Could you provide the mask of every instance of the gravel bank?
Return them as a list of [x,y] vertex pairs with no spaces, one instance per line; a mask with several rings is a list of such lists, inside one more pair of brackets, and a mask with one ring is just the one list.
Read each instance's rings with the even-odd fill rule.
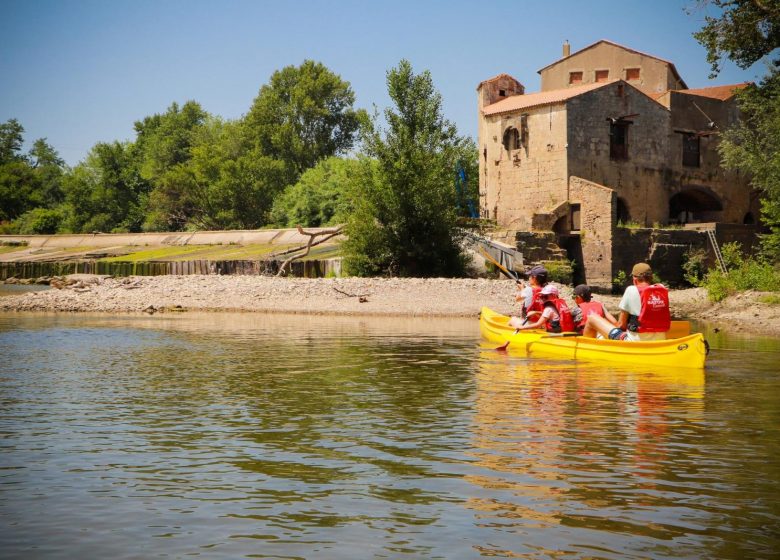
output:
[[[49,290],[0,298],[0,311],[92,312],[111,313],[166,313],[180,311],[231,311],[355,315],[477,317],[481,306],[487,306],[506,314],[516,309],[514,284],[507,280],[479,279],[319,278],[315,279],[256,276],[168,276],[115,278],[73,274],[69,279],[74,283]],[[780,305],[761,304],[758,299],[762,294],[750,292],[739,294],[717,304],[709,302],[703,289],[674,290],[670,295],[674,317],[706,321],[724,330],[742,331],[780,337]],[[613,312],[617,311],[618,296],[597,296]],[[571,301],[571,288],[562,288],[562,295]]]

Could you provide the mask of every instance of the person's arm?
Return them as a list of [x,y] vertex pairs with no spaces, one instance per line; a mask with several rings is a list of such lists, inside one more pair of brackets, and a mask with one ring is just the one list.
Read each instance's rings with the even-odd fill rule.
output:
[[606,307],[602,304],[603,309],[604,313],[604,317],[612,324],[616,326],[618,325],[618,320],[610,313]]
[[533,323],[527,323],[527,322],[523,325],[519,327],[519,330],[544,329],[548,319],[545,314],[541,314],[537,320]]
[[629,313],[625,311],[621,310],[619,314],[619,318],[616,326],[623,330],[627,330],[628,324]]

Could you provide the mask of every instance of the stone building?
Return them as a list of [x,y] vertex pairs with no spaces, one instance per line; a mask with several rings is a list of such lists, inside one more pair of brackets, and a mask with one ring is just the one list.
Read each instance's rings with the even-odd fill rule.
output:
[[[603,40],[572,54],[565,43],[562,58],[540,70],[542,90],[527,94],[523,85],[505,73],[480,83],[478,87],[480,170],[480,213],[511,232],[553,233],[556,241],[578,265],[577,279],[605,288],[611,282],[627,248],[619,242],[624,233],[619,225],[661,230],[664,226],[706,227],[694,224],[754,224],[758,217],[758,197],[751,191],[748,178],[721,168],[717,148],[719,132],[731,126],[739,116],[733,93],[747,84],[689,89],[671,62]],[[635,251],[632,257],[652,259],[653,247]]]

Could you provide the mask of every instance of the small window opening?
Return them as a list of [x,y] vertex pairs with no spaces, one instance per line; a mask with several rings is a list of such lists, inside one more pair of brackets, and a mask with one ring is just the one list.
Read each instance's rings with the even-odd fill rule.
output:
[[682,162],[684,166],[691,167],[700,167],[700,138],[695,134],[684,134],[682,137]]
[[624,91],[624,85],[622,84],[618,84],[616,91],[616,95],[619,97],[623,97],[625,92]]
[[583,80],[583,72],[581,71],[576,71],[574,72],[570,72],[569,75],[569,84],[572,85],[581,84]]
[[615,160],[624,160],[628,159],[628,129],[631,122],[620,120],[615,120],[614,122],[610,122],[610,159]]
[[511,127],[505,131],[503,138],[503,145],[506,150],[510,151],[515,150],[520,148],[520,134],[517,128]]
[[608,81],[609,75],[609,70],[596,70],[595,73],[595,82],[600,83]]
[[502,89],[500,90],[499,91],[499,96],[501,97],[505,97],[506,95],[506,90]]
[[626,70],[626,80],[629,81],[635,81],[640,79],[640,68],[629,68],[627,69]]
[[580,231],[581,211],[581,204],[572,204],[570,208],[570,231],[575,232]]

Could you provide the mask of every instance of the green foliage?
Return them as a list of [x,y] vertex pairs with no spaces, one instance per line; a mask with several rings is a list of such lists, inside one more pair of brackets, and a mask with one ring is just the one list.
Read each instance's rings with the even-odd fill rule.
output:
[[626,287],[628,278],[627,273],[623,270],[619,270],[616,275],[612,280],[612,289],[613,293],[618,293],[622,291]]
[[86,160],[75,167],[62,181],[68,213],[64,226],[69,232],[108,232],[139,231],[144,215],[142,206],[149,185],[141,177],[134,159],[131,144],[115,142],[111,143],[98,143],[91,151]]
[[346,152],[353,146],[355,135],[364,116],[362,112],[353,110],[355,97],[350,85],[322,64],[306,59],[299,67],[288,66],[276,72],[271,76],[269,84],[263,85],[244,120],[247,130],[247,137],[256,149],[266,156],[284,163],[286,173],[283,186],[294,183],[302,173],[323,159]]
[[34,234],[55,234],[60,230],[64,217],[62,209],[52,209],[39,207],[28,211],[16,220],[15,225],[17,233],[25,235]]
[[736,0],[699,0],[699,4],[703,6],[710,4],[717,9],[718,17],[705,16],[705,26],[693,36],[707,49],[707,60],[711,65],[712,71],[710,78],[719,74],[722,58],[727,57],[745,70],[780,46],[780,6],[776,1]]
[[683,256],[683,260],[682,267],[684,280],[690,285],[695,287],[700,286],[707,271],[706,263],[707,253],[704,249],[690,248]]
[[724,273],[719,269],[711,269],[706,275],[703,282],[708,291],[708,297],[713,301],[720,301],[726,297],[740,291],[752,290],[763,291],[780,291],[780,270],[777,265],[773,265],[764,259],[749,257],[742,254],[738,243],[723,244],[722,251],[724,260],[727,266],[728,272]]
[[296,184],[289,187],[274,201],[271,217],[271,222],[280,227],[293,227],[300,225],[307,227],[318,227],[338,224],[345,222],[350,209],[348,193],[356,189],[353,185],[354,179],[359,174],[362,163],[355,159],[342,159],[335,156],[322,161],[304,173]]
[[[739,92],[737,96],[741,114],[740,122],[725,132],[719,147],[724,167],[745,172],[752,177],[752,184],[761,192],[762,220],[771,232],[762,239],[763,256],[773,262],[780,262],[780,137],[777,133],[780,128],[780,68],[776,59],[768,66],[768,73],[758,86],[752,85]],[[776,1],[728,0],[700,0],[701,5],[711,4],[718,10],[718,17],[705,17],[705,26],[693,36],[707,49],[707,58],[712,66],[713,76],[719,72],[722,58],[728,58],[744,69],[780,48],[780,4]]]
[[462,252],[457,225],[455,190],[453,184],[457,160],[467,142],[457,136],[456,128],[442,116],[440,94],[435,90],[429,71],[416,75],[408,61],[402,60],[397,68],[391,69],[387,75],[389,95],[396,109],[385,109],[386,131],[380,130],[375,122],[367,123],[364,133],[364,144],[367,155],[377,160],[374,168],[364,158],[353,197],[354,210],[349,216],[346,232],[348,237],[343,246],[345,253],[345,266],[349,273],[359,275],[386,273],[408,276],[449,276],[462,274],[465,268],[465,258]]
[[637,221],[625,221],[619,220],[616,227],[630,229],[639,229],[645,227]]
[[12,118],[4,123],[0,124],[0,164],[4,164],[12,162],[23,161],[26,159],[21,154],[21,150],[23,143],[24,128],[17,120]]
[[765,294],[757,298],[759,302],[770,305],[780,305],[780,294]]
[[565,285],[571,285],[573,280],[573,275],[574,261],[546,261],[543,263],[548,272],[548,278],[550,281]]

